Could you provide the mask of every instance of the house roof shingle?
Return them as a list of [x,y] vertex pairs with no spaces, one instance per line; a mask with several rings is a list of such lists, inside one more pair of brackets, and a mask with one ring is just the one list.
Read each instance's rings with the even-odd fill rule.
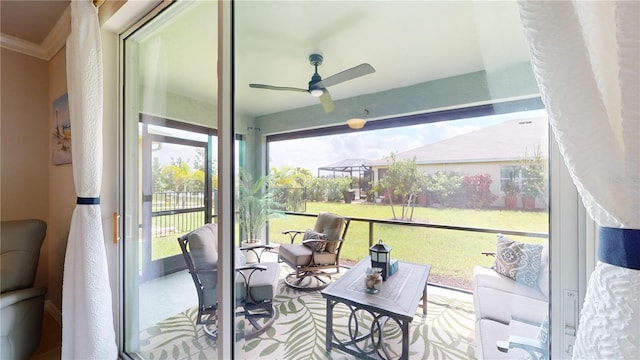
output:
[[[538,146],[545,152],[548,146],[548,137],[543,135],[548,132],[548,122],[546,117],[532,118],[511,120],[492,126],[480,129],[461,135],[396,154],[396,160],[400,161],[415,158],[417,164],[477,162],[498,161],[512,161],[522,159],[525,155],[532,156],[534,151]],[[386,157],[366,163],[372,166],[382,166],[388,164]]]

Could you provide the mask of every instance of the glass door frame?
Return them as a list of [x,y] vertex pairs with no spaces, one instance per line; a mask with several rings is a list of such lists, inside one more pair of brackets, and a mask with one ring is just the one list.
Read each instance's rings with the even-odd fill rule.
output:
[[[213,206],[214,202],[212,180],[212,149],[213,145],[212,137],[217,135],[215,129],[195,125],[144,114],[139,115],[141,130],[142,148],[141,153],[142,161],[141,168],[142,190],[141,199],[142,247],[141,252],[143,268],[141,276],[142,281],[151,279],[181,270],[187,269],[182,254],[178,254],[165,258],[154,260],[152,256],[152,245],[153,236],[152,227],[153,217],[177,213],[181,210],[157,211],[152,210],[153,192],[153,167],[152,151],[154,142],[168,143],[202,148],[204,152],[204,170],[205,174],[204,185],[204,206],[193,210],[204,211],[203,223],[209,223],[213,221]],[[155,134],[148,131],[148,125],[152,125],[207,135],[207,141],[205,142],[164,135]]]

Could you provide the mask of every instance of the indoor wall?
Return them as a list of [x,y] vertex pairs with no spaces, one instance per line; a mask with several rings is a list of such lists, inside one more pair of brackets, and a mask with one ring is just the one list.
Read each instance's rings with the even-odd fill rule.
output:
[[[3,49],[0,51],[1,75],[1,125],[0,129],[1,141],[1,197],[0,219],[5,220],[13,220],[35,218],[41,219],[49,223],[49,171],[50,157],[49,116],[50,110],[48,81],[48,62],[9,50]],[[50,229],[42,247],[36,281],[36,286],[49,286],[49,252],[52,240]]]

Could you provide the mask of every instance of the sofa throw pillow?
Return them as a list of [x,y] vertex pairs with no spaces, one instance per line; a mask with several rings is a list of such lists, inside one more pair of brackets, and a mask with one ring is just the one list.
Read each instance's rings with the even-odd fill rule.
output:
[[549,341],[549,320],[548,313],[543,320],[536,336],[536,339],[540,342],[545,345],[548,345]]
[[496,255],[494,264],[491,268],[499,273],[527,286],[533,287],[537,287],[538,275],[541,268],[541,254],[543,246],[534,244],[523,243],[512,240],[498,233],[496,244]]
[[[327,240],[327,235],[323,233],[312,231],[314,230],[308,229],[304,232],[303,240],[317,239],[322,240]],[[321,252],[325,251],[326,246],[326,242],[312,242],[310,243],[304,244],[312,249],[315,249],[316,252]]]

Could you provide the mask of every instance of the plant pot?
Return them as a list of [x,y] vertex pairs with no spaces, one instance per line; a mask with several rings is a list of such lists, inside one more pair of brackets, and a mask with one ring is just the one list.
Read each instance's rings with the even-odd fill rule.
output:
[[535,208],[535,197],[529,196],[523,196],[522,199],[523,208],[526,210],[534,210]]
[[[248,264],[252,264],[260,262],[259,261],[258,257],[255,251],[247,250],[243,252],[245,256],[247,265]],[[241,247],[245,247],[255,245],[262,245],[262,241],[259,239],[255,239],[257,240],[246,241],[246,240],[241,242]]]
[[509,210],[513,210],[517,208],[518,197],[514,195],[507,195],[509,196],[505,196],[505,207]]

